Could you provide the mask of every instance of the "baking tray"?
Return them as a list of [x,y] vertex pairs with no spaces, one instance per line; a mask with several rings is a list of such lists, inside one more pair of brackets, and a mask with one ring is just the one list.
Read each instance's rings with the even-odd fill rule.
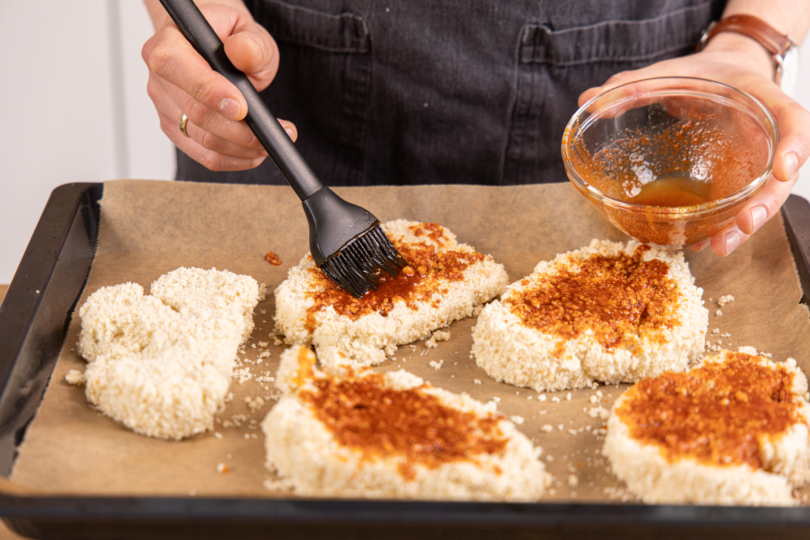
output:
[[[810,508],[771,508],[640,505],[636,504],[474,503],[359,500],[271,499],[179,497],[43,497],[21,493],[0,479],[0,517],[13,531],[35,538],[196,538],[311,538],[327,535],[339,538],[577,538],[682,538],[686,534],[710,534],[718,537],[757,538],[779,534],[781,538],[810,538]],[[0,472],[7,477],[26,426],[35,414],[60,351],[72,313],[84,285],[94,257],[103,184],[64,184],[53,191],[0,309],[0,457]],[[810,203],[792,194],[781,210],[807,302],[810,285]]]

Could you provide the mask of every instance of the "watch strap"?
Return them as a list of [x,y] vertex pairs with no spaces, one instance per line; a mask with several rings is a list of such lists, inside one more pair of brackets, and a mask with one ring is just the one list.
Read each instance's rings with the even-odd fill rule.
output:
[[730,16],[712,24],[702,37],[699,46],[701,51],[713,37],[722,32],[735,32],[746,36],[758,42],[780,63],[787,52],[794,44],[787,34],[783,34],[761,19],[752,15],[741,14]]

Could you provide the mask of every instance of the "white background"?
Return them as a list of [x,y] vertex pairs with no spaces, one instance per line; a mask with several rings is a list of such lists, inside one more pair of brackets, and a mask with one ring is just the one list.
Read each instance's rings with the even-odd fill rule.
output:
[[[58,185],[73,182],[99,182],[116,178],[171,179],[175,173],[173,147],[160,130],[156,113],[146,93],[147,70],[140,56],[141,47],[152,33],[151,23],[141,2],[136,0],[1,0],[0,10],[0,151],[0,285],[10,282],[51,190]],[[810,47],[804,46],[797,99],[806,107],[810,107]],[[810,180],[806,179],[794,189],[799,194],[810,199]]]

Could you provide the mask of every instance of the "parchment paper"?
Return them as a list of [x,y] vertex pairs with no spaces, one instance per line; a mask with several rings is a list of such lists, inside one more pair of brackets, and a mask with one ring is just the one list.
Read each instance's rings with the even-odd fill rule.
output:
[[[137,435],[89,407],[82,390],[63,381],[68,369],[84,369],[85,363],[74,351],[80,322],[75,317],[39,412],[27,432],[11,478],[14,484],[45,494],[290,497],[264,488],[263,482],[273,478],[264,467],[263,433],[249,420],[261,421],[275,402],[271,400],[259,410],[251,413],[243,398],[277,395],[271,383],[232,381],[233,400],[219,417],[223,423],[242,413],[247,418],[241,427],[215,427],[222,439],[209,432],[181,442],[169,442]],[[180,266],[213,267],[251,275],[268,286],[269,296],[255,311],[256,327],[249,343],[269,342],[270,358],[248,367],[255,376],[274,375],[282,347],[273,346],[274,289],[308,249],[308,226],[299,202],[288,187],[242,186],[146,181],[116,181],[105,184],[98,252],[81,302],[98,287],[131,281],[141,283],[146,290],[155,278]],[[382,221],[398,218],[438,222],[456,233],[458,238],[505,265],[512,282],[528,274],[538,261],[588,244],[592,238],[627,239],[596,212],[569,184],[511,187],[445,186],[344,188],[336,190],[341,196],[374,212]],[[495,382],[470,359],[472,318],[453,323],[449,329],[453,338],[434,349],[404,346],[380,370],[404,368],[449,391],[466,392],[481,402],[500,397],[499,411],[526,420],[519,428],[544,449],[544,458],[556,481],[548,501],[615,501],[623,499],[622,484],[611,475],[600,453],[602,439],[593,434],[604,422],[587,414],[595,389],[569,392],[548,393],[544,403],[534,391]],[[781,219],[775,218],[728,258],[686,251],[686,258],[710,312],[709,343],[722,339],[724,346],[748,345],[772,354],[775,360],[795,357],[805,372],[810,371],[810,323],[807,310],[800,304],[801,290]],[[627,385],[598,387],[604,394],[599,404],[608,409]],[[268,265],[263,256],[273,250],[284,263],[279,267]],[[724,294],[737,298],[718,313],[717,299]],[[428,366],[432,360],[445,360],[439,371]],[[255,361],[259,351],[248,346],[248,360]],[[219,462],[229,466],[227,475],[216,472]],[[545,424],[555,427],[551,434],[540,431]],[[714,327],[732,337],[719,338]]]

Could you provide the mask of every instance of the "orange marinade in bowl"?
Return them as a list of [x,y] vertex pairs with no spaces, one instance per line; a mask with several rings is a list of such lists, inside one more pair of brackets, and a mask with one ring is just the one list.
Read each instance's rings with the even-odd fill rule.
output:
[[726,85],[704,79],[667,77],[638,81],[614,88],[592,99],[577,111],[566,128],[562,143],[562,154],[569,180],[617,228],[643,243],[674,249],[696,244],[710,237],[731,222],[737,213],[771,178],[774,154],[779,136],[775,121],[765,107],[752,96]]

